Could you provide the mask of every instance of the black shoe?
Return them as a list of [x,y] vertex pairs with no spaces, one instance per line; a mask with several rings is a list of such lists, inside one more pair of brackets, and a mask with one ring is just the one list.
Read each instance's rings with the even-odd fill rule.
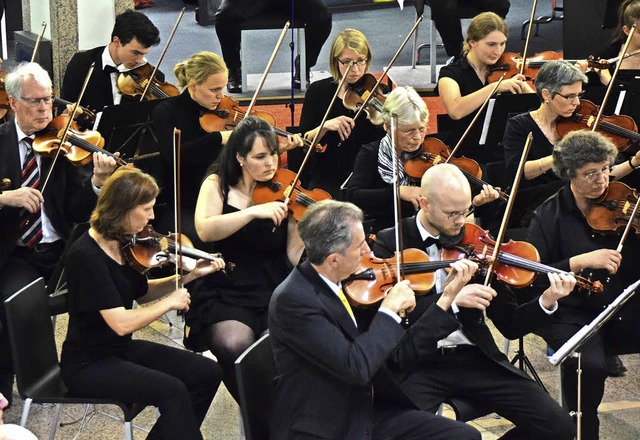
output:
[[[293,80],[294,86],[293,84],[294,89],[299,90],[301,89],[300,66],[300,57],[296,56],[294,63],[294,75]],[[308,88],[310,79],[311,74],[309,68],[307,68],[306,85]]]
[[622,377],[626,375],[627,369],[619,357],[615,355],[606,356],[604,368],[609,377]]
[[228,74],[228,78],[227,91],[230,93],[242,93],[242,75],[241,68],[230,68]]

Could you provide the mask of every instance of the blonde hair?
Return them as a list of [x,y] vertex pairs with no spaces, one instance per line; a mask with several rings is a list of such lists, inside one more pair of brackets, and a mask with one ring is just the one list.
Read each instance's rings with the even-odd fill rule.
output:
[[330,70],[333,78],[336,82],[339,82],[341,78],[338,59],[344,51],[345,49],[349,48],[361,55],[367,58],[365,73],[369,70],[372,58],[370,47],[367,39],[363,33],[355,29],[345,29],[335,36],[330,52],[329,63]]
[[471,47],[469,43],[473,41],[479,41],[488,36],[492,31],[500,31],[508,38],[508,27],[503,19],[498,15],[492,12],[483,12],[473,18],[468,27],[467,34],[463,47],[463,53],[468,53]]
[[179,86],[185,88],[189,83],[200,84],[204,83],[211,75],[221,73],[227,74],[228,70],[221,56],[211,52],[203,51],[193,55],[188,59],[176,65],[174,69],[174,73],[177,79]]

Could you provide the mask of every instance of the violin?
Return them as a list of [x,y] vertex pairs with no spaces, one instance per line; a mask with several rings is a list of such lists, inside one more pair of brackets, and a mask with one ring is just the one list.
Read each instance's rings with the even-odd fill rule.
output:
[[[147,63],[130,70],[119,74],[117,78],[116,85],[119,91],[123,94],[135,97],[142,96],[149,83],[149,79],[154,71],[154,67],[151,64]],[[154,76],[151,80],[148,90],[144,97],[145,100],[160,99],[179,95],[180,93],[177,87],[167,82],[161,82]]]
[[47,128],[37,133],[33,143],[33,149],[42,156],[51,157],[55,156],[59,149],[61,154],[75,166],[83,166],[92,161],[92,153],[97,152],[101,152],[114,159],[119,166],[128,165],[123,159],[103,149],[104,141],[99,132],[90,130],[80,131],[76,123],[72,122],[67,135],[66,141],[62,144],[59,139],[69,121],[70,115],[63,114],[53,119]]
[[[589,226],[596,231],[604,233],[618,233],[623,231],[630,220],[630,217],[634,207],[638,200],[638,192],[634,189],[621,182],[615,181],[609,183],[608,187],[604,194],[598,199],[594,201],[586,217]],[[635,229],[636,234],[640,236],[640,231],[637,214],[631,221],[631,227]]]
[[[497,260],[493,266],[494,273],[499,280],[517,288],[525,287],[533,283],[537,273],[554,273],[570,275],[569,273],[553,267],[540,263],[540,258],[537,250],[531,243],[511,240],[501,244]],[[487,231],[472,223],[466,223],[463,237],[460,243],[454,246],[444,246],[442,253],[442,260],[453,260],[463,257],[468,258],[476,262],[482,267],[487,267],[490,263],[487,256],[493,253],[495,241]],[[601,293],[604,289],[602,284],[598,281],[592,281],[586,278],[574,275],[578,286],[594,293]]]
[[444,261],[430,261],[428,255],[422,250],[410,248],[401,251],[403,262],[400,267],[402,274],[398,274],[396,265],[397,255],[384,259],[375,257],[371,254],[363,256],[357,271],[341,282],[342,286],[351,303],[355,306],[364,307],[372,306],[383,300],[389,290],[402,279],[409,280],[411,289],[418,295],[428,293],[436,283],[435,271],[449,267],[454,260]]
[[[83,111],[76,115],[75,119],[78,123],[84,127],[90,127],[94,125],[96,118],[95,111],[83,106],[78,107]],[[67,100],[60,98],[54,98],[54,104],[59,105],[69,106],[75,104]]]
[[[522,66],[522,57],[520,53],[504,52],[497,62],[489,68],[487,79],[488,82],[497,82],[505,72],[507,79],[519,74]],[[561,55],[553,51],[545,51],[526,58],[523,71],[523,75],[530,81],[534,80],[537,75],[538,70],[548,61],[558,60],[562,59]],[[608,69],[610,60],[601,59],[590,56],[587,59],[588,67],[596,69]],[[575,64],[578,60],[564,60]]]
[[[421,179],[427,169],[440,163],[445,163],[450,156],[451,150],[443,142],[436,138],[425,138],[420,154],[413,158],[408,159],[404,165],[405,172],[411,177],[415,179]],[[485,181],[481,180],[482,172],[478,163],[475,160],[463,157],[451,157],[448,162],[458,167],[468,179],[470,182],[480,186],[487,184]],[[508,200],[508,194],[500,191],[500,200]]]
[[[212,254],[193,248],[192,242],[183,234],[173,234],[163,235],[154,230],[151,225],[147,225],[141,232],[132,236],[122,249],[127,262],[134,268],[142,274],[146,273],[149,269],[162,266],[166,264],[175,264],[175,260],[176,250],[182,254],[182,265],[186,271],[191,271],[195,269],[196,265],[196,259],[203,259],[208,261],[212,261],[217,258],[223,258],[220,253]],[[236,267],[233,263],[226,262],[224,271],[231,271]]]
[[306,208],[319,201],[332,198],[325,190],[318,189],[308,190],[303,189],[298,179],[295,188],[291,189],[291,184],[295,178],[295,173],[287,169],[279,168],[271,180],[266,182],[258,182],[253,191],[253,199],[256,204],[261,204],[276,201],[283,201],[288,198],[288,209],[296,220],[300,219],[306,210]]
[[[635,142],[640,141],[640,134],[638,134],[638,128],[634,120],[630,116],[622,115],[614,115],[610,116],[602,116],[596,130],[611,140],[619,151],[625,151]],[[600,109],[600,107],[587,100],[581,100],[573,115],[568,118],[562,118],[557,121],[556,128],[557,132],[560,137],[564,137],[569,132],[581,129],[591,129]]]
[[374,89],[378,82],[374,75],[370,73],[365,73],[362,78],[355,83],[348,86],[343,101],[343,105],[348,109],[356,112],[373,92],[373,96],[369,100],[365,108],[368,117],[372,124],[380,126],[383,122],[381,114],[382,108],[387,97],[380,92],[378,88]]

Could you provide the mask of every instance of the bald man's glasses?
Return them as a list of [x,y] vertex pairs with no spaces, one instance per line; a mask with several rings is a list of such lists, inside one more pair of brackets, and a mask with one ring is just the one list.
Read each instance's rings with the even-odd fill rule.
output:
[[452,212],[448,212],[441,210],[438,206],[438,210],[440,210],[448,219],[452,220],[457,218],[461,216],[465,218],[472,214],[474,212],[475,208],[472,204],[467,210],[461,212],[457,211]]

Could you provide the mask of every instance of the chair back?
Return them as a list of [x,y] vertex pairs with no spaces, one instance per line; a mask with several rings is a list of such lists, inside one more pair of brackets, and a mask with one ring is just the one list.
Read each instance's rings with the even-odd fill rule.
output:
[[[45,381],[50,382],[51,377],[60,375],[53,326],[51,320],[44,278],[39,278],[14,294],[5,301],[5,307],[7,315],[7,323],[12,352],[18,390],[22,398],[32,398],[38,391],[41,384]],[[63,395],[65,391],[61,381],[57,381],[62,389],[54,390],[56,394]]]
[[245,432],[245,440],[267,440],[268,436],[271,411],[276,393],[275,377],[277,373],[269,337],[267,333],[249,347],[235,362],[240,401],[240,406]]

